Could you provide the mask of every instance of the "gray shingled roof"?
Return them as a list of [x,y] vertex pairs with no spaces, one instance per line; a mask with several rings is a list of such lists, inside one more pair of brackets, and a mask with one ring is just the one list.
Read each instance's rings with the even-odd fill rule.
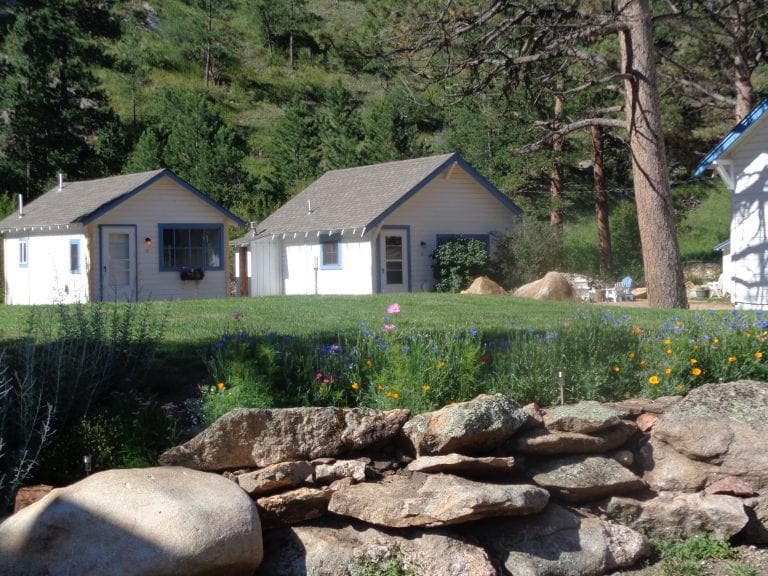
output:
[[[479,175],[456,153],[330,171],[326,173],[256,226],[257,236],[283,234],[325,232],[356,229],[360,231],[375,224],[402,201],[427,183],[437,174],[455,162],[461,163],[493,193],[498,195],[502,201],[508,200]],[[252,237],[248,235],[232,242],[241,245]],[[509,201],[512,210],[520,210]]]
[[31,228],[60,227],[72,224],[87,223],[96,215],[105,211],[138,192],[162,176],[166,175],[180,182],[240,223],[238,219],[181,180],[165,168],[151,171],[76,182],[64,182],[61,191],[57,186],[23,207],[23,217],[19,218],[18,210],[0,222],[0,233]]

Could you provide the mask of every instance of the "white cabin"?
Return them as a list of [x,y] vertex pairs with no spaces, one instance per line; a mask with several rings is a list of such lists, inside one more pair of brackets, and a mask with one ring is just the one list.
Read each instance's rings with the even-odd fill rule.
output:
[[235,267],[242,295],[311,294],[365,294],[395,292],[430,291],[434,286],[432,253],[441,241],[461,236],[482,239],[493,250],[494,233],[500,233],[516,225],[521,210],[456,154],[442,155],[332,171],[325,174],[262,222],[252,224],[251,233],[233,242],[239,251]]
[[5,296],[6,304],[30,304],[211,298],[227,296],[229,289],[227,266],[227,228],[242,223],[238,218],[168,170],[146,172],[80,182],[63,182],[25,206],[20,203],[18,211],[0,221],[0,232],[3,236]]

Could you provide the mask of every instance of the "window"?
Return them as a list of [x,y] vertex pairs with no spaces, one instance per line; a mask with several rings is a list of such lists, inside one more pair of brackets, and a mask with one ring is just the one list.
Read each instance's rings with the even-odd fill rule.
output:
[[332,240],[321,242],[321,252],[322,256],[321,261],[321,269],[341,269],[341,243],[337,240]]
[[70,240],[70,250],[69,254],[70,258],[70,272],[73,274],[80,274],[80,240]]
[[161,240],[162,270],[178,270],[185,268],[222,269],[224,260],[223,247],[223,225],[190,225],[160,224],[159,229],[159,236]]
[[19,240],[19,265],[22,267],[26,267],[28,264],[28,240]]

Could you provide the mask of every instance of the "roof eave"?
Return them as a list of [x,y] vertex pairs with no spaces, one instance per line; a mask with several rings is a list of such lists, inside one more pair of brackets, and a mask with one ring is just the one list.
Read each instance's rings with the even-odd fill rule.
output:
[[768,111],[768,98],[757,106],[734,127],[715,147],[710,150],[704,158],[697,166],[693,174],[694,179],[700,177],[704,172],[708,168],[713,164],[739,140],[748,130],[752,126]]

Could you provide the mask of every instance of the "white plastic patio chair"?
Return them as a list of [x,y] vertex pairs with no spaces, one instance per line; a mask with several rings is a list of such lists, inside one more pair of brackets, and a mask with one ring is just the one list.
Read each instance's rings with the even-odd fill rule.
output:
[[723,297],[723,276],[722,272],[719,276],[717,281],[713,282],[708,282],[706,287],[710,290],[710,295],[713,295],[717,297]]

